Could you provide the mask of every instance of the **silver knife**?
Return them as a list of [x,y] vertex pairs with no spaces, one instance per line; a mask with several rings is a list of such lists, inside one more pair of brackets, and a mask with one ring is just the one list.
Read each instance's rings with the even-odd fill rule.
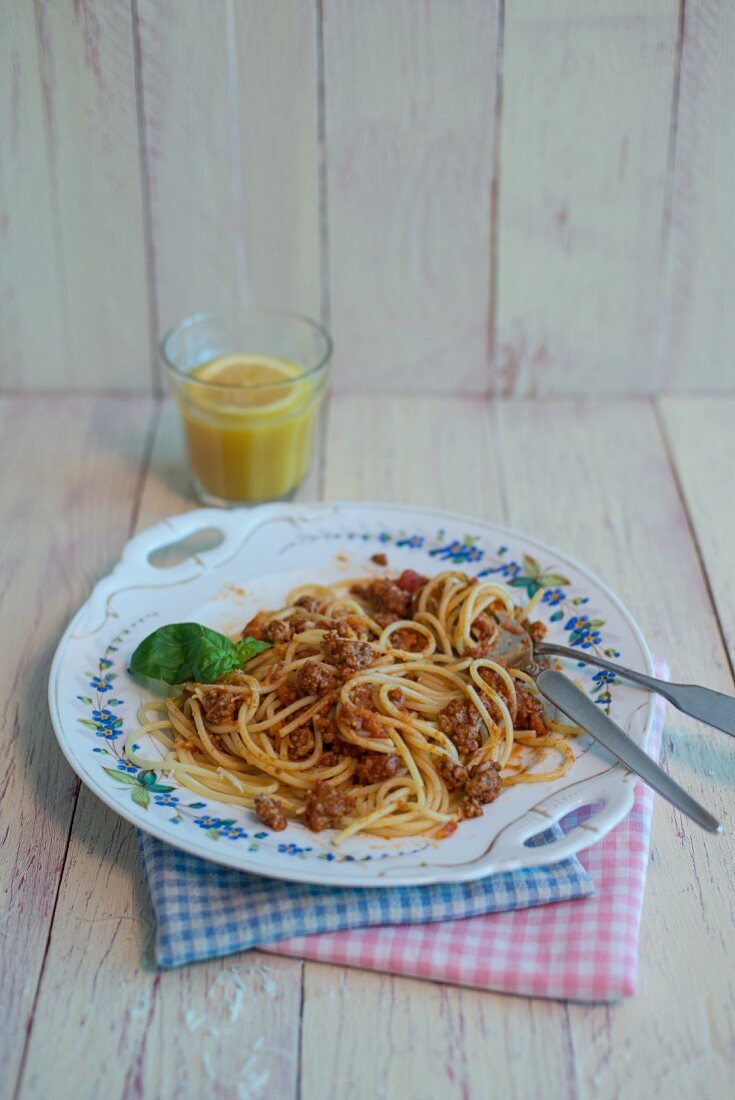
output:
[[624,765],[639,776],[659,794],[706,830],[716,833],[722,832],[722,824],[680,786],[662,769],[614,722],[583,692],[578,688],[563,674],[555,670],[543,670],[535,676],[540,693],[574,722],[586,730]]

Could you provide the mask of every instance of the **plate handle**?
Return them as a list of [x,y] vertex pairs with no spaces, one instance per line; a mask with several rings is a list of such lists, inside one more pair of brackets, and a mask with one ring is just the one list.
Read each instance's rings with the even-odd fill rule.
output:
[[[261,524],[275,508],[271,505],[257,508],[228,510],[215,508],[198,509],[168,518],[142,531],[131,539],[124,548],[120,561],[111,573],[99,581],[73,624],[73,637],[96,634],[110,615],[109,601],[122,588],[152,585],[163,587],[192,579],[207,570],[214,568],[233,554],[255,524]],[[149,558],[156,551],[181,541],[189,536],[208,529],[222,533],[222,540],[211,549],[196,553],[175,565],[168,567],[155,566]]]
[[[613,823],[621,820],[633,806],[635,776],[628,772],[623,784],[615,788],[610,782],[611,767],[579,784],[551,795],[501,831],[481,859],[499,871],[553,864],[597,843]],[[526,843],[532,838],[558,824],[569,812],[602,803],[589,817],[550,842],[533,845]]]

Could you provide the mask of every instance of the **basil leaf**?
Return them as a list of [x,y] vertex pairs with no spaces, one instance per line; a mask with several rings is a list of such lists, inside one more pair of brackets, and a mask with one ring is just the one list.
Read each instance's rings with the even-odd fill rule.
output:
[[161,627],[142,641],[133,653],[129,671],[174,685],[189,680],[207,683],[212,683],[268,647],[268,643],[247,638],[235,643],[225,636],[200,624],[192,623],[179,623]]
[[253,657],[270,647],[270,643],[259,641],[251,637],[247,636],[235,643],[239,664],[242,666]]

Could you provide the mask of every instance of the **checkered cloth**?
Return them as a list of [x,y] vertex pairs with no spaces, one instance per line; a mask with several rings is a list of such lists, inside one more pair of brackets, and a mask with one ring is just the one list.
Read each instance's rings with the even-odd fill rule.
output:
[[[276,953],[520,994],[582,1000],[613,1000],[635,993],[638,937],[647,865],[653,797],[651,790],[638,782],[631,815],[601,841],[576,858],[552,866],[495,875],[475,883],[400,888],[340,889],[282,882],[224,868],[185,854],[141,833],[138,840],[156,921],[156,955],[160,966],[169,967],[259,946]],[[660,701],[647,751],[657,756],[663,717],[663,705]]]
[[[377,926],[421,925],[430,922],[450,922],[483,914],[520,909],[585,896],[593,892],[592,880],[575,857],[551,866],[499,874],[475,882],[408,887],[355,888],[311,885],[272,879],[223,867],[173,848],[146,834],[138,834],[144,870],[156,918],[156,955],[159,965],[169,967],[274,943],[285,938]],[[557,829],[547,831],[548,840],[561,834]]]

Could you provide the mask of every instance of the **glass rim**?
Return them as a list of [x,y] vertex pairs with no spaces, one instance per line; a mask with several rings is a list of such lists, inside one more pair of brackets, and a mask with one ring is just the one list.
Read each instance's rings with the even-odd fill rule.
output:
[[[159,354],[166,369],[183,381],[196,386],[220,389],[224,391],[253,391],[292,386],[312,377],[328,364],[333,350],[333,341],[327,329],[320,323],[305,315],[272,309],[253,307],[244,310],[240,313],[226,313],[202,312],[188,316],[169,329],[160,340],[158,346]],[[325,343],[325,351],[317,363],[296,376],[282,381],[269,381],[242,385],[198,378],[174,363],[167,350],[168,341],[182,330],[206,322],[219,321],[232,322],[249,316],[262,316],[300,322],[322,337]],[[244,352],[241,354],[259,354]]]

